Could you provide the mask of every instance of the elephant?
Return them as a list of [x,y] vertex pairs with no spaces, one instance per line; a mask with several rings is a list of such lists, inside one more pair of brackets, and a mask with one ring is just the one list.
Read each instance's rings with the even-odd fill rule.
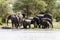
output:
[[8,22],[10,19],[12,24],[12,28],[15,26],[17,28],[21,26],[20,24],[21,24],[23,19],[23,15],[19,14],[21,15],[17,14],[19,15],[13,14],[11,15],[9,15],[7,19],[7,24],[8,26]]
[[19,21],[19,26],[22,26],[23,25],[23,21],[24,15],[19,13],[17,14]]
[[51,24],[51,19],[47,18],[42,18],[42,27],[43,29],[46,28],[50,28],[48,27],[53,24]]
[[38,17],[37,16],[33,18],[34,22],[34,28],[37,28],[38,25],[40,29],[40,27],[39,23],[40,25],[40,21]]
[[35,23],[35,27],[36,29],[38,25],[40,29],[42,25],[42,27],[43,29],[48,27],[49,29],[50,23],[52,26],[51,21],[51,19],[47,18],[41,18],[41,20],[37,17],[34,18]]
[[13,15],[9,15],[7,19],[7,26],[8,24],[8,20],[11,20],[12,26],[13,29],[14,25],[17,29],[19,25],[19,18],[17,18],[17,17],[14,13]]
[[53,23],[52,22],[53,18],[52,20],[52,15],[48,14],[47,12],[46,14],[42,12],[40,13],[34,17],[35,24],[38,24],[34,27],[38,27],[36,26],[38,25],[40,29],[41,24],[43,26],[42,24],[44,22],[41,20],[45,20],[47,24],[48,21],[52,26],[53,29]]
[[33,18],[33,19],[35,22],[35,27],[36,29],[38,25],[39,27],[40,29],[41,27],[42,21],[41,23],[42,20],[40,19],[44,18],[44,15],[46,15],[42,12],[40,13]]
[[28,25],[30,29],[31,28],[31,24],[34,24],[34,20],[32,19],[24,19],[23,23],[23,27],[26,28],[27,28]]
[[53,29],[53,22],[52,24],[53,20],[52,14],[46,13],[44,16],[44,18],[48,18],[52,21],[48,21],[51,23]]
[[27,28],[28,25],[30,29],[31,20],[25,19],[23,22],[23,27],[26,28]]

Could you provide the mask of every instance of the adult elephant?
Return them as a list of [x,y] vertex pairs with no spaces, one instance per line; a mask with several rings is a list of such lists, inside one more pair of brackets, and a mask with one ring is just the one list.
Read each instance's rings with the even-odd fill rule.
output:
[[23,19],[25,16],[23,14],[19,13],[17,14],[19,21],[19,26],[22,26],[23,24]]
[[14,26],[17,28],[21,26],[22,25],[23,15],[21,14],[15,15],[17,14],[12,14],[14,15],[9,15],[7,19],[7,24],[8,26],[8,21],[11,20],[12,25],[12,29]]
[[35,25],[36,29],[38,25],[40,29],[41,28],[42,22],[42,18],[44,18],[44,13],[42,12],[40,13],[33,18],[35,22]]
[[49,28],[49,26],[53,25],[51,23],[51,19],[47,18],[42,18],[42,22],[41,20],[43,27],[42,25],[43,30],[45,28]]
[[38,17],[37,16],[33,18],[34,22],[34,28],[37,28],[38,25],[40,29],[40,27],[39,23],[40,25],[40,21]]
[[53,23],[51,22],[53,22],[53,18],[52,14],[49,13],[49,11],[46,11],[44,17],[44,18],[48,18],[52,21],[49,21],[51,24],[53,29]]
[[11,20],[12,26],[13,29],[14,25],[17,29],[19,25],[19,17],[17,15],[13,14],[14,15],[9,15],[7,19],[7,24],[8,26],[8,21]]
[[34,19],[36,23],[39,27],[40,29],[40,25],[44,26],[42,25],[44,22],[42,20],[43,20],[47,21],[45,22],[46,23],[49,24],[47,23],[48,22],[52,25],[52,29],[53,27],[52,19],[53,21],[52,16],[52,15],[46,12],[44,13],[42,12],[40,13],[34,17]]

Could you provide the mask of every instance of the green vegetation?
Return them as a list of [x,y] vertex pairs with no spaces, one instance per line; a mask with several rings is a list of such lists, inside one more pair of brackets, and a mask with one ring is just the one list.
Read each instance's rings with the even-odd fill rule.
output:
[[56,0],[17,0],[14,5],[14,8],[13,8],[15,12],[18,11],[22,10],[23,11],[25,12],[27,17],[32,14],[35,15],[39,13],[40,12],[45,12],[47,10],[51,11],[49,12],[53,14],[56,12],[52,11],[56,8],[55,7]]
[[[30,16],[34,16],[40,12],[45,12],[46,10],[49,10],[51,14],[52,13],[55,18],[57,19],[57,15],[59,15],[59,12],[57,12],[56,10],[59,10],[57,9],[58,8],[58,5],[56,3],[57,0],[16,0],[14,1],[14,0],[12,1],[12,0],[10,0],[8,1],[8,0],[0,0],[0,17],[2,17],[2,22],[6,21],[7,16],[10,14],[11,14],[15,12],[15,13],[20,11],[23,11],[26,15],[28,19],[28,17],[30,17]],[[10,6],[11,3],[13,5],[12,8]],[[54,14],[57,14],[57,15]],[[56,6],[57,5],[57,6]],[[58,16],[59,17],[59,16]],[[60,19],[59,19],[60,20]]]
[[13,11],[10,6],[8,2],[5,0],[0,0],[0,15],[2,22],[5,22],[7,15],[13,13]]
[[17,0],[14,5],[14,8],[13,8],[15,12],[20,11],[21,10],[25,12],[27,17],[30,16],[31,16],[31,14],[35,15],[41,11],[45,11],[47,9],[45,8],[47,5],[44,1],[40,0]]
[[[40,12],[45,12],[47,10],[53,15],[53,19],[56,19],[56,22],[59,23],[60,19],[60,2],[57,2],[57,0],[0,0],[0,25],[1,25],[6,22],[7,17],[10,13],[11,14],[21,11],[26,14],[27,18],[31,16],[34,16]],[[54,24],[54,28],[60,28],[60,26],[58,23],[59,26],[55,26]],[[10,4],[12,4],[11,8],[10,5]],[[54,23],[54,22],[53,21],[53,23]]]

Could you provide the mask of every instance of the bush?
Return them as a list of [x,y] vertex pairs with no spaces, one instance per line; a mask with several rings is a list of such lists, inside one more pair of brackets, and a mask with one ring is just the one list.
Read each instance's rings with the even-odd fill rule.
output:
[[2,25],[3,24],[0,20],[0,25]]
[[56,22],[59,22],[60,21],[60,17],[58,15],[56,18]]

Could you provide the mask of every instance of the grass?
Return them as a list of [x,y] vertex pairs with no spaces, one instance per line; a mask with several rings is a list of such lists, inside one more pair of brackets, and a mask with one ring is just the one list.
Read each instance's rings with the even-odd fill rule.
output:
[[60,29],[60,23],[55,23],[57,24],[54,23],[53,27],[57,29]]
[[56,22],[56,20],[53,20],[53,27],[57,29],[60,29],[60,22]]

